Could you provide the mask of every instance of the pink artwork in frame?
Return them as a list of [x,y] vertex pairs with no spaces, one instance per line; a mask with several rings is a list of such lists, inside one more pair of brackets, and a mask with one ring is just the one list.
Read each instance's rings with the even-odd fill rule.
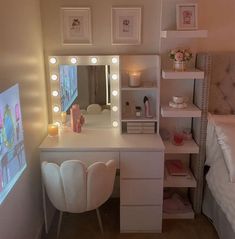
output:
[[177,4],[176,7],[176,14],[177,30],[194,30],[198,28],[197,17],[197,4],[191,3],[193,4]]

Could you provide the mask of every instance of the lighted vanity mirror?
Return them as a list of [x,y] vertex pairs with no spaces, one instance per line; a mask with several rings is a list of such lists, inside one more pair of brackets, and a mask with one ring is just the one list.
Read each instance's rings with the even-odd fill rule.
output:
[[[61,124],[61,112],[66,112],[69,114],[72,104],[78,103],[86,119],[86,127],[93,127],[106,126],[119,127],[119,121],[119,57],[117,56],[49,56],[49,62],[51,107],[52,111],[52,122]],[[94,105],[99,105],[101,110],[97,113],[93,113],[89,110],[89,106]]]

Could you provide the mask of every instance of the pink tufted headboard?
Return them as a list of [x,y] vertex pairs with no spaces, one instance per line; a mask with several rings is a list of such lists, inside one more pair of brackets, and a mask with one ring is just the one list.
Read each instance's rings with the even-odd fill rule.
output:
[[[207,54],[206,60],[208,65],[210,86],[209,87],[209,112],[216,114],[235,114],[235,52],[225,52],[223,53],[213,53]],[[199,54],[199,58],[201,58],[203,54]]]

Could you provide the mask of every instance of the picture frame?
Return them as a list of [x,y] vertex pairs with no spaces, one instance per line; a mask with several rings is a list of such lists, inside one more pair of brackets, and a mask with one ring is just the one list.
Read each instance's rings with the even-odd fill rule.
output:
[[137,45],[141,44],[141,17],[142,11],[141,7],[113,7],[111,10],[112,33],[111,34],[112,40],[112,44],[115,45]]
[[176,7],[176,14],[177,30],[194,30],[198,29],[198,8],[197,4],[193,3],[189,3],[185,4],[177,4]]
[[92,44],[91,23],[91,9],[88,7],[77,8],[73,8],[65,7],[66,8],[61,8],[61,30],[62,44],[66,45],[66,44],[70,45],[73,44],[80,44],[84,45],[89,44],[87,45]]

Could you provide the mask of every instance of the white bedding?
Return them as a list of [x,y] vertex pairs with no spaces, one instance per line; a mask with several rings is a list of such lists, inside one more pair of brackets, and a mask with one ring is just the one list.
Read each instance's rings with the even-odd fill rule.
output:
[[[216,126],[215,121],[210,118],[208,123],[207,148],[207,158],[206,163],[211,167],[206,177],[207,182],[211,192],[215,199],[217,203],[218,203],[225,214],[232,227],[235,233],[235,183],[230,182],[230,177],[226,162],[224,157],[224,153],[220,146],[221,146],[218,140],[218,130],[216,130]],[[235,142],[235,132],[234,134],[234,138],[233,142]],[[235,155],[232,155],[233,159],[235,159]],[[226,122],[230,121],[230,118],[226,121]],[[234,118],[231,120],[235,120],[235,116]]]

